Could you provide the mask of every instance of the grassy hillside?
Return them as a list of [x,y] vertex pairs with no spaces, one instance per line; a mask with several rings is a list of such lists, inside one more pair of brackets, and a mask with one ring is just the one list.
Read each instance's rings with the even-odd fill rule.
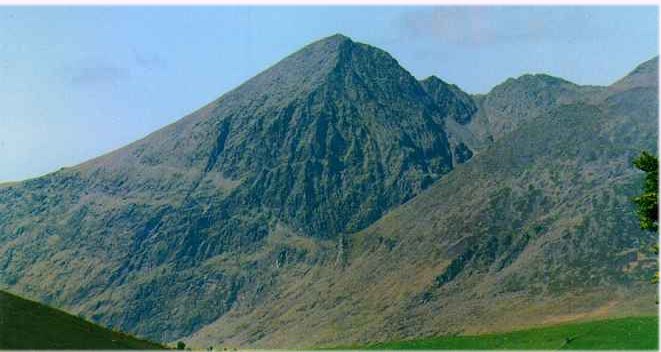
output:
[[442,337],[385,343],[351,348],[376,349],[382,350],[413,349],[427,350],[432,349],[542,349],[546,350],[565,349],[583,350],[588,349],[629,349],[652,350],[658,349],[658,317],[635,317],[558,325],[554,326],[517,331],[509,333],[468,336]]
[[0,349],[95,349],[99,350],[118,349],[163,349],[163,346],[104,328],[77,317],[56,309],[0,291]]

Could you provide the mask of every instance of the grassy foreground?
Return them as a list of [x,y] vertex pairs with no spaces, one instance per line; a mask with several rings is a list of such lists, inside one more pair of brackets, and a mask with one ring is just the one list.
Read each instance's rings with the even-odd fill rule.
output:
[[119,349],[163,349],[163,346],[147,341],[138,339],[129,335],[110,330],[59,310],[4,292],[0,290],[0,349],[94,349],[98,350]]
[[469,336],[442,337],[382,343],[364,346],[352,346],[351,349],[369,349],[390,350],[405,349],[409,350],[420,349],[428,350],[435,349],[475,350],[486,349],[535,349],[540,350],[575,349],[579,350],[596,349],[658,350],[658,317],[634,317],[568,324],[523,330],[506,333]]

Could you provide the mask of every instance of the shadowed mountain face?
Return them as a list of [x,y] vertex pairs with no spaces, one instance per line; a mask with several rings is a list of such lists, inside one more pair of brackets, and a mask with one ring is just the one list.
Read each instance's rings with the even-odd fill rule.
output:
[[472,116],[476,113],[477,107],[474,101],[470,96],[455,85],[449,84],[434,76],[432,76],[420,82],[425,90],[442,110],[446,112],[447,116],[451,118],[460,124],[466,124],[470,121]]
[[[496,328],[519,313],[512,326],[570,317],[559,305],[574,296],[576,309],[589,315],[616,301],[608,314],[651,311],[649,305],[617,298],[635,291],[646,300],[653,288],[640,284],[655,268],[639,251],[644,234],[638,229],[629,198],[641,182],[629,161],[641,148],[654,149],[656,138],[656,86],[648,76],[657,76],[656,63],[646,63],[612,87],[585,87],[545,75],[526,75],[497,86],[488,95],[471,96],[435,77],[419,82],[384,51],[335,35],[307,46],[198,111],[126,147],[83,164],[20,183],[0,185],[0,285],[89,316],[92,320],[162,341],[186,338],[202,347],[223,344],[268,347],[310,346]],[[517,303],[526,309],[512,310]],[[598,294],[606,288],[612,295]]]

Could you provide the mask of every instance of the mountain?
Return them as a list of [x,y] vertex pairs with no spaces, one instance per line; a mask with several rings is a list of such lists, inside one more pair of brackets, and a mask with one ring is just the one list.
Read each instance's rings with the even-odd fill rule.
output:
[[[444,333],[481,332],[567,320],[654,312],[653,287],[646,282],[656,263],[643,247],[652,240],[638,228],[629,197],[638,191],[642,177],[630,163],[639,150],[656,148],[657,86],[638,84],[653,80],[641,77],[608,87],[586,87],[546,75],[527,75],[504,82],[485,95],[469,95],[435,77],[419,82],[384,51],[336,34],[309,45],[197,111],[135,143],[88,162],[35,179],[0,186],[0,286],[89,317],[95,322],[166,342],[184,339],[194,346],[304,347],[380,341]],[[633,76],[657,75],[656,65],[649,64]]]
[[128,335],[106,329],[69,314],[11,294],[0,290],[0,312],[3,316],[0,320],[0,348],[5,350],[40,349],[57,350],[61,349],[72,350],[84,350],[88,349],[105,350],[124,350],[135,349],[144,350],[165,349],[165,347],[148,341],[137,339]]
[[28,181],[0,187],[0,242],[2,285],[74,311],[84,311],[95,321],[165,341],[188,334],[221,316],[242,299],[259,300],[278,275],[280,263],[294,261],[305,267],[314,265],[322,253],[342,243],[343,235],[367,227],[391,208],[405,202],[453,168],[452,155],[441,121],[445,113],[425,92],[420,83],[386,53],[338,34],[311,44],[194,113],[126,147],[83,164]]

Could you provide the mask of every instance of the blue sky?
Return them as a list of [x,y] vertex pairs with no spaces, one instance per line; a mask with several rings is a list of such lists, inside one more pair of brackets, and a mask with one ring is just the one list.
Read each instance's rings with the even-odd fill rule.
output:
[[0,7],[0,182],[34,177],[67,166],[71,166],[134,141],[202,106],[311,41],[336,33],[385,49],[416,77],[421,78],[434,74],[472,93],[483,93],[507,78],[527,73],[547,73],[583,84],[607,85],[624,75],[640,63],[658,54],[658,9],[654,7],[371,7]]

